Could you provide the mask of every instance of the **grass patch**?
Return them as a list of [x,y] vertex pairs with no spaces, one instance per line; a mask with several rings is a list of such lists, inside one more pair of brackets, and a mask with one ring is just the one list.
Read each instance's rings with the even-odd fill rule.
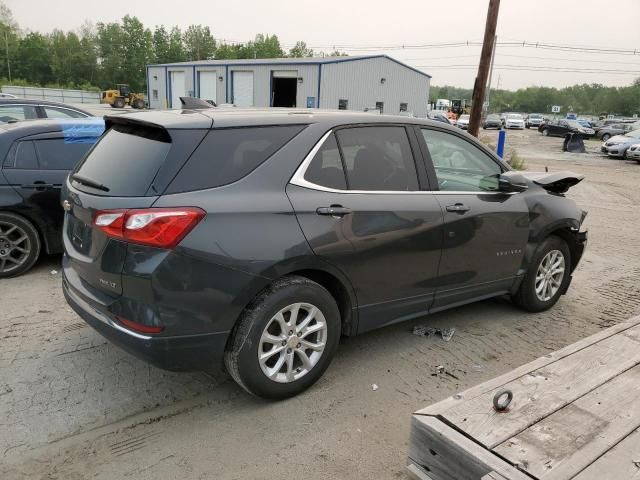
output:
[[511,167],[515,170],[527,170],[526,163],[524,159],[525,158],[520,157],[516,150],[512,150],[509,160],[507,161]]

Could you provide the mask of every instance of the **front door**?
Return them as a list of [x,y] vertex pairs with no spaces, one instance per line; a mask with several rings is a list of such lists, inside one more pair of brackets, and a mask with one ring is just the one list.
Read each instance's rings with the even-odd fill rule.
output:
[[416,167],[424,169],[424,165],[416,164],[412,152],[418,149],[414,132],[401,126],[374,126],[369,127],[344,128],[328,134],[323,143],[311,152],[287,190],[306,238],[315,253],[342,271],[351,282],[357,297],[359,309],[359,332],[425,314],[433,302],[442,240],[442,212],[436,197],[419,182]]
[[443,244],[442,257],[438,274],[438,286],[432,311],[509,291],[513,285],[522,263],[529,234],[529,211],[523,195],[498,192],[498,176],[505,170],[496,160],[464,138],[447,131],[426,128],[421,131],[429,151],[431,162],[427,167],[433,167],[439,187],[436,197],[444,213]]

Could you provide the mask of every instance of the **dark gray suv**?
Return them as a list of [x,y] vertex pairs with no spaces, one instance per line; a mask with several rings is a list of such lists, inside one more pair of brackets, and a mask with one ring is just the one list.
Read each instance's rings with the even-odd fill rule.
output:
[[134,354],[166,369],[207,369],[224,363],[233,378],[251,394],[278,399],[302,392],[320,377],[336,352],[341,335],[353,335],[448,308],[500,295],[510,295],[515,304],[533,312],[550,308],[567,289],[586,242],[586,233],[580,230],[585,213],[562,194],[583,178],[569,173],[517,174],[475,139],[456,128],[428,120],[344,112],[214,109],[206,111],[145,112],[106,118],[107,132],[68,178],[62,196],[65,213],[63,273],[65,297],[74,310],[101,334]]

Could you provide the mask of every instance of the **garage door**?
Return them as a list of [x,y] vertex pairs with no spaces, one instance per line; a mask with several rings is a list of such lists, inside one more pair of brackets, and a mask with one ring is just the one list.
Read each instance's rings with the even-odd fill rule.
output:
[[181,104],[180,97],[185,96],[186,89],[185,88],[185,76],[183,71],[170,71],[171,89],[171,108],[181,108]]
[[254,102],[253,96],[254,84],[253,72],[237,71],[233,73],[233,104],[240,106],[253,106]]
[[217,76],[216,71],[198,71],[199,81],[198,89],[199,93],[199,98],[206,100],[210,100],[217,103],[216,90],[216,84]]

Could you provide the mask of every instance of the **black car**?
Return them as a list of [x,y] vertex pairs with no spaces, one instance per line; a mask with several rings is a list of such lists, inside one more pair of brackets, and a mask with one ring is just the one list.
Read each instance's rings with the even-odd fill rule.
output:
[[493,128],[498,129],[502,129],[503,126],[502,121],[499,115],[492,114],[487,116],[483,124],[483,129],[489,129]]
[[584,137],[589,138],[594,136],[595,132],[593,129],[585,127],[576,120],[559,119],[561,120],[551,120],[543,123],[538,127],[538,131],[544,136],[556,136],[563,137],[570,133],[575,133],[580,134]]
[[36,100],[17,98],[0,98],[0,123],[12,123],[27,120],[50,118],[63,119],[92,117],[93,115],[86,111],[70,105],[62,103],[40,100]]
[[434,121],[353,112],[230,110],[211,109],[198,112],[178,111],[132,113],[106,119],[108,131],[67,179],[62,197],[65,210],[63,288],[68,303],[88,323],[113,342],[136,355],[166,369],[212,368],[223,363],[236,381],[252,394],[273,398],[292,396],[313,384],[329,365],[342,335],[353,335],[463,304],[500,295],[510,295],[515,304],[533,312],[550,308],[567,289],[584,248],[587,234],[580,230],[585,213],[562,194],[583,177],[560,173],[525,176],[512,170],[476,139],[456,128]]
[[60,190],[65,177],[96,141],[104,129],[104,122],[99,119],[77,119],[73,120],[46,120],[9,124],[0,124],[0,279],[22,274],[32,267],[42,250],[50,254],[62,252],[62,225],[64,213],[60,203]]

